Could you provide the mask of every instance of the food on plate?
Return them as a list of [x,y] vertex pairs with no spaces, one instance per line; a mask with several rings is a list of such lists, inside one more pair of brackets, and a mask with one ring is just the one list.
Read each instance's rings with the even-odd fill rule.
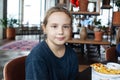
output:
[[105,74],[120,74],[120,69],[115,69],[109,68],[105,65],[101,63],[94,63],[90,65],[95,71]]

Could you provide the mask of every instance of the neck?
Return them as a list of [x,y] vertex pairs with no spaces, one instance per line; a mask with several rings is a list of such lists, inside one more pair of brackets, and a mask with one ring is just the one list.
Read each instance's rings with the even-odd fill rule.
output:
[[54,55],[58,57],[62,57],[64,55],[65,51],[65,45],[57,45],[50,43],[47,39],[46,42],[51,50],[54,54]]

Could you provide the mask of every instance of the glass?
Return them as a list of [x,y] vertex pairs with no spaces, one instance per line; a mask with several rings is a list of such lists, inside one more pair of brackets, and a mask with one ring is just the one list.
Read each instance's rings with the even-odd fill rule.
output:
[[23,23],[35,24],[39,24],[40,22],[40,0],[33,0],[35,1],[31,0],[24,0],[24,12],[23,19]]

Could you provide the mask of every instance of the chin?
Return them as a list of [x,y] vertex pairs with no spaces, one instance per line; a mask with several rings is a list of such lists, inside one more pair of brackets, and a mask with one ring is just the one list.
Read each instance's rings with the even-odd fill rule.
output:
[[65,41],[56,41],[56,44],[61,45],[65,44]]

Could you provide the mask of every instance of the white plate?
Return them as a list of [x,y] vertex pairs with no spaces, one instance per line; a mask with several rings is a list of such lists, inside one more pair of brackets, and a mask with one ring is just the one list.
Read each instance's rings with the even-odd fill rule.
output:
[[119,70],[120,68],[120,64],[112,62],[110,62],[106,64],[107,67],[111,69],[115,69]]
[[105,74],[95,71],[92,67],[92,73],[93,71],[92,75],[93,73],[102,77],[111,78],[120,78],[120,74]]

